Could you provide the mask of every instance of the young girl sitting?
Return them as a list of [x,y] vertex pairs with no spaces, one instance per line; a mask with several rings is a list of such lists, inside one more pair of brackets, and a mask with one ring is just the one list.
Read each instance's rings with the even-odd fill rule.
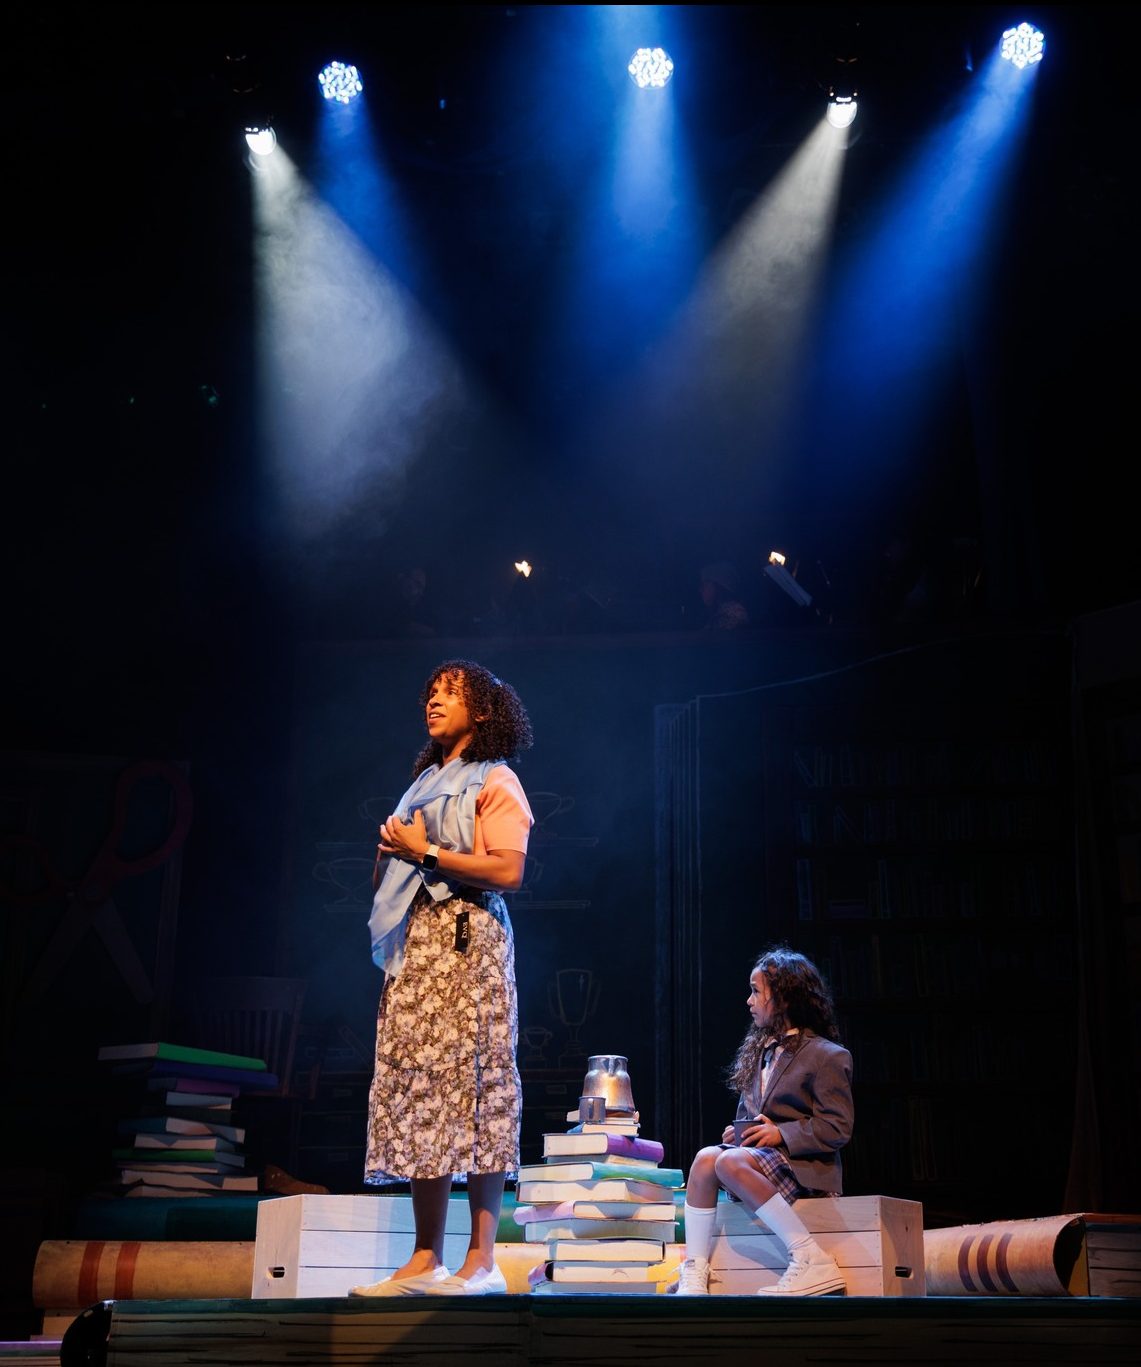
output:
[[740,1093],[736,1128],[727,1125],[720,1144],[702,1149],[695,1157],[687,1181],[684,1220],[687,1257],[680,1270],[677,1295],[708,1295],[711,1251],[718,1193],[722,1188],[742,1202],[786,1247],[789,1263],[776,1285],[759,1288],[761,1295],[820,1295],[845,1291],[845,1282],[835,1262],[817,1246],[791,1204],[799,1198],[842,1193],[841,1151],[852,1132],[851,1054],[839,1044],[830,994],[816,967],[801,954],[780,946],[761,955],[751,974],[748,1007],[753,1023],[740,1046],[729,1074],[729,1086]]

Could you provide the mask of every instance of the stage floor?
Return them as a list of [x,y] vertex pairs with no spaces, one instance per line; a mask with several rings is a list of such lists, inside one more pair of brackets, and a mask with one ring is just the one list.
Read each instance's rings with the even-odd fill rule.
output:
[[971,1367],[1136,1364],[1141,1346],[1141,1299],[973,1297],[760,1299],[743,1296],[694,1297],[615,1295],[494,1296],[465,1299],[427,1298],[375,1301],[349,1299],[108,1302],[75,1323],[62,1341],[60,1367],[306,1367],[350,1367],[383,1362],[388,1367],[426,1367],[478,1360],[500,1367],[630,1367],[687,1364],[732,1367],[771,1360],[783,1367],[818,1367],[822,1364],[898,1364],[903,1367],[970,1363]]

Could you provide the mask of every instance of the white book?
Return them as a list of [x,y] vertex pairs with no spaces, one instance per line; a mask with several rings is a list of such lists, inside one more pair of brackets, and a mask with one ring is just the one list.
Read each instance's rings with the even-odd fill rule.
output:
[[546,1279],[555,1282],[604,1284],[608,1286],[627,1284],[670,1282],[675,1278],[676,1269],[668,1262],[663,1260],[656,1263],[571,1262],[549,1260],[544,1265]]
[[577,1109],[567,1113],[567,1121],[573,1125],[573,1132],[592,1133],[611,1133],[631,1135],[638,1135],[640,1123],[637,1117],[611,1117],[603,1122],[580,1122]]
[[664,1294],[669,1290],[671,1283],[646,1281],[638,1282],[566,1282],[543,1279],[532,1283],[530,1287],[531,1294],[540,1295],[600,1295],[611,1296],[617,1293],[623,1293],[647,1295]]
[[656,1199],[644,1202],[612,1201],[593,1199],[578,1199],[560,1202],[520,1204],[515,1207],[513,1218],[517,1224],[524,1225],[537,1220],[563,1220],[570,1219],[674,1222],[677,1216],[677,1209],[672,1199],[662,1199],[666,1193],[659,1193]]
[[219,1154],[238,1152],[234,1142],[211,1132],[183,1133],[143,1131],[134,1133],[133,1140],[135,1149],[154,1149],[160,1151],[176,1151],[180,1150],[209,1151]]
[[568,1217],[527,1221],[522,1224],[525,1243],[544,1243],[550,1240],[627,1238],[636,1239],[648,1238],[660,1241],[664,1244],[676,1242],[676,1226],[674,1220],[649,1220],[601,1219]]
[[139,1135],[146,1133],[185,1136],[215,1136],[235,1144],[241,1144],[245,1138],[245,1129],[218,1121],[191,1119],[175,1116],[159,1116],[155,1117],[142,1117],[120,1121],[118,1127],[119,1131]]
[[665,1257],[665,1241],[642,1237],[606,1237],[604,1238],[550,1238],[547,1245],[549,1258],[552,1262],[626,1263],[652,1264],[662,1262]]

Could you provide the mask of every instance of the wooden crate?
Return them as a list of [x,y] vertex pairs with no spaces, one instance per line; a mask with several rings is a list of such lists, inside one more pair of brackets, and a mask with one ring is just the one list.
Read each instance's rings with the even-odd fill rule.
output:
[[[823,1250],[835,1259],[845,1279],[847,1294],[855,1296],[920,1297],[926,1295],[922,1203],[874,1195],[837,1198],[801,1199],[793,1207]],[[787,1265],[787,1255],[782,1242],[740,1203],[723,1199],[719,1202],[711,1258],[710,1294],[750,1294],[767,1285],[775,1284]]]
[[[258,1212],[251,1297],[275,1299],[344,1296],[350,1287],[377,1281],[405,1263],[413,1248],[414,1223],[411,1196],[361,1195],[302,1195],[261,1202]],[[466,1196],[449,1199],[445,1230],[444,1261],[453,1270],[462,1262],[469,1244],[470,1214]]]

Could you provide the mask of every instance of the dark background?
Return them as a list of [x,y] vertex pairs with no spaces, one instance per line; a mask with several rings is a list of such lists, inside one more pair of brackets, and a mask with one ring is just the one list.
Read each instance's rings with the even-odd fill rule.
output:
[[[610,626],[672,628],[700,621],[696,569],[717,558],[735,562],[759,620],[781,614],[760,574],[759,548],[776,541],[830,568],[839,612],[854,620],[871,611],[882,552],[896,534],[987,571],[976,610],[1073,613],[1133,599],[1138,577],[1127,498],[1127,337],[1134,301],[1126,254],[1121,128],[1129,87],[1106,33],[1111,10],[1052,6],[1049,58],[1039,70],[1031,131],[996,216],[991,302],[911,448],[905,472],[869,473],[866,492],[833,491],[825,454],[788,443],[787,468],[773,475],[740,416],[699,407],[670,431],[633,436],[635,363],[668,323],[673,303],[635,308],[638,253],[624,252],[610,281],[591,279],[593,318],[558,311],[559,279],[577,263],[590,165],[608,149],[617,92],[599,78],[588,7],[286,7],[168,8],[169,32],[142,8],[106,6],[69,18],[22,13],[18,41],[52,73],[42,96],[9,95],[14,155],[8,386],[12,457],[4,541],[18,586],[13,627],[68,696],[86,695],[102,729],[114,727],[99,691],[128,702],[180,695],[154,725],[178,725],[184,699],[218,691],[211,670],[231,647],[250,661],[301,637],[367,638],[386,627],[383,597],[399,570],[422,561],[425,533],[480,528],[479,553],[436,557],[428,585],[435,624],[459,636],[503,626],[511,563],[527,543],[548,587],[543,625],[564,628],[584,587],[606,585]],[[483,427],[443,431],[400,487],[363,490],[335,527],[307,535],[282,526],[259,440],[249,174],[237,132],[253,107],[270,109],[293,161],[316,176],[316,54],[345,48],[366,68],[376,150],[402,199],[403,238],[344,197],[346,218],[425,309],[498,416]],[[979,67],[1005,11],[992,6],[920,6],[901,23],[896,7],[679,7],[667,11],[694,68],[670,90],[684,126],[695,262],[712,255],[817,118],[836,51],[859,50],[866,96],[845,168],[835,250],[841,260],[967,76],[965,54]],[[112,690],[104,675],[110,653],[124,661]],[[987,373],[982,412],[970,375]]]
[[[137,756],[184,763],[194,792],[194,824],[174,883],[133,886],[135,931],[145,942],[164,896],[173,965],[155,1003],[136,1010],[93,943],[63,990],[30,1013],[16,1002],[44,924],[9,918],[7,1068],[54,1115],[98,1087],[91,1059],[96,1038],[175,1030],[193,979],[204,971],[312,973],[307,1041],[331,1069],[362,1070],[342,1027],[367,1044],[375,991],[360,909],[327,916],[319,864],[368,852],[374,800],[397,792],[419,740],[414,691],[438,657],[476,656],[517,683],[536,720],[537,747],[520,772],[544,803],[528,891],[516,901],[523,1023],[553,1029],[549,1061],[565,1046],[548,994],[558,968],[592,966],[603,979],[587,1050],[627,1053],[647,1129],[672,1139],[671,1164],[717,1123],[718,1071],[737,1040],[750,958],[772,937],[801,938],[838,979],[860,951],[794,917],[796,784],[791,744],[1011,743],[1024,716],[1053,756],[1049,876],[1061,890],[1045,926],[1071,949],[1094,927],[1099,953],[1079,955],[1026,1016],[1027,1029],[1070,1038],[1087,994],[1102,1000],[1108,1033],[1127,1018],[1135,807],[1136,630],[1111,614],[1139,598],[1130,403],[1136,286],[1126,242],[1129,74],[1112,7],[1049,6],[1031,17],[1049,35],[1029,137],[1009,188],[989,305],[960,344],[951,382],[916,434],[905,480],[841,501],[803,435],[776,473],[753,461],[746,414],[699,408],[642,443],[622,386],[663,323],[640,307],[637,255],[610,282],[615,310],[559,325],[553,286],[576,259],[575,197],[607,145],[610,84],[599,76],[585,7],[280,6],[22,10],[5,25],[26,77],[5,94],[11,132],[2,548],[8,592],[2,721],[9,831],[29,829],[27,791],[59,794],[55,857],[76,872],[98,838],[117,767]],[[315,69],[338,52],[362,67],[375,139],[406,217],[405,247],[385,260],[486,395],[495,419],[438,432],[400,484],[365,490],[335,525],[305,534],[277,519],[257,403],[251,180],[239,133],[252,108],[270,109],[282,145],[303,171],[317,158]],[[690,152],[695,264],[725,239],[812,126],[838,53],[859,49],[865,98],[845,170],[837,234],[858,236],[973,61],[1013,17],[995,6],[668,7],[680,69],[672,91]],[[660,708],[705,709],[702,736],[704,893],[670,899],[677,851],[661,847],[660,822],[690,801],[665,792]],[[1007,1207],[954,1176],[931,1199],[947,1217],[1054,1211],[1073,1189],[1071,1155],[1056,1149]],[[698,569],[724,557],[736,564],[752,622],[731,638],[704,631]],[[801,614],[761,573],[765,551],[787,537],[797,550],[825,613]],[[60,1130],[43,1151],[70,1193],[99,1176],[103,1150],[77,1152]],[[862,1170],[877,1190],[923,1194],[909,1158],[887,1144]],[[392,610],[400,573],[425,565],[430,597],[413,618]],[[672,949],[703,907],[705,981]],[[890,1029],[867,994],[853,991],[851,1029],[868,1040]],[[1017,956],[977,981],[991,1004],[1032,967]],[[705,1098],[688,1119],[666,1073],[685,1060]],[[392,244],[362,208],[344,205],[374,251]],[[706,698],[744,696],[747,716],[716,722]],[[931,588],[920,613],[908,615],[903,597],[925,564]],[[1093,633],[1098,665],[1074,684],[1078,642]],[[982,785],[956,771],[936,784],[941,802]],[[1068,1096],[1080,1062],[1076,1049],[1051,1085]],[[1094,850],[1113,890],[1077,873]],[[98,770],[103,788],[79,798],[75,774]],[[509,567],[521,553],[539,566],[525,586]],[[831,713],[828,726],[796,718],[809,701]],[[706,1004],[700,1040],[678,1025]],[[868,1132],[887,1113],[867,1091]],[[955,868],[987,858],[968,840]]]

